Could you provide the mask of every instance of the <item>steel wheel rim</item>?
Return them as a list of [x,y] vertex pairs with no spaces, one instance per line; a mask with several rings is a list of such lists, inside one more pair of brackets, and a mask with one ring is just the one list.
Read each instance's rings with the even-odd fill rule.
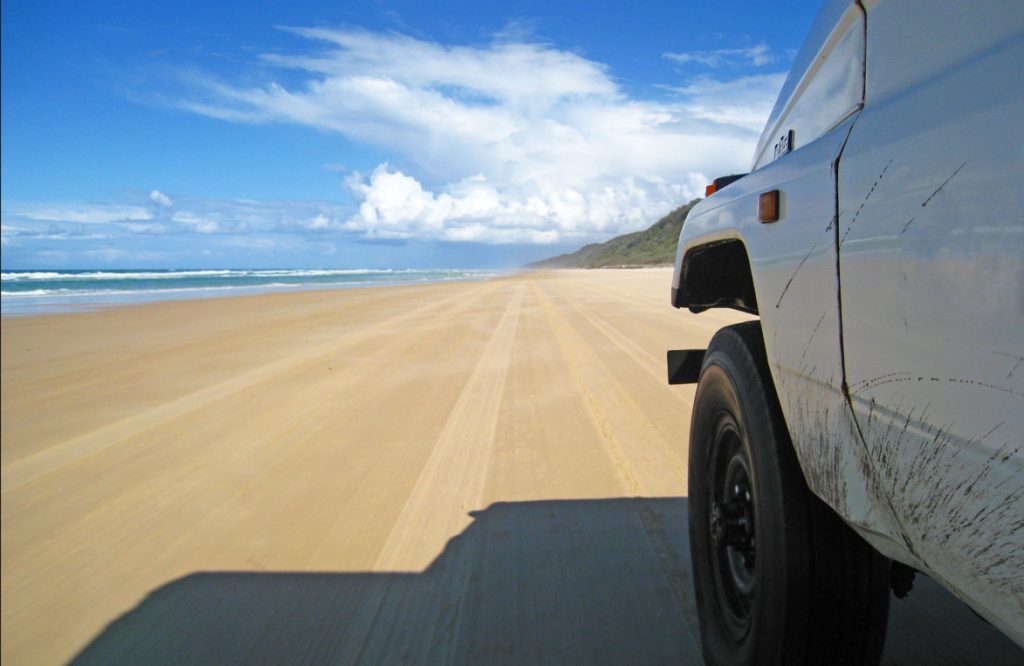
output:
[[755,497],[752,480],[751,462],[736,422],[730,414],[724,414],[714,431],[711,492],[709,507],[709,527],[715,583],[721,606],[725,613],[732,632],[742,637],[749,629],[756,587],[756,552]]

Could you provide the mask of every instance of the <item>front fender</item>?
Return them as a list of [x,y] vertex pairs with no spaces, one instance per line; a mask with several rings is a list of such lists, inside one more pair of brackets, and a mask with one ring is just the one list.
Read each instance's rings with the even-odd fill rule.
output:
[[[725,305],[755,312],[760,316],[768,361],[794,447],[810,489],[863,534],[875,535],[876,548],[881,539],[895,546],[884,551],[907,562],[912,556],[901,550],[902,536],[871,473],[843,392],[843,370],[841,361],[837,242],[836,164],[856,117],[851,117],[814,141],[753,172],[695,206],[682,227],[673,277],[673,305],[698,310]],[[762,191],[780,191],[780,216],[777,222],[763,224],[758,221],[758,199]]]

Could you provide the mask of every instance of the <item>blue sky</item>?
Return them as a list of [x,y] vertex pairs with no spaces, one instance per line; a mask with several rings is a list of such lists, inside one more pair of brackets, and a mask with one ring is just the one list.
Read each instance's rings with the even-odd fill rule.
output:
[[5,0],[2,7],[2,263],[4,269],[123,267],[509,267],[645,227],[700,193],[710,177],[747,170],[757,135],[816,12],[818,0],[771,3],[753,1],[620,3],[572,2],[263,2],[87,3]]

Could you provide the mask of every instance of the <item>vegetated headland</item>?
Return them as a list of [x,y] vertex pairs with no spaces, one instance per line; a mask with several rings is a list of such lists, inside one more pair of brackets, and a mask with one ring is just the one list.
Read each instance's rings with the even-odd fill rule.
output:
[[672,211],[646,230],[618,236],[602,243],[589,244],[575,252],[560,255],[529,264],[526,268],[539,269],[578,268],[625,268],[670,265],[674,262],[678,240],[682,226],[690,210],[701,199],[697,198]]

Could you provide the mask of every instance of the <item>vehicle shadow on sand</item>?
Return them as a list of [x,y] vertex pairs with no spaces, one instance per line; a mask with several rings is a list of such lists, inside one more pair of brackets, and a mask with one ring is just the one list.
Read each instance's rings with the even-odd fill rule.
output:
[[[474,523],[448,543],[442,553],[422,572],[368,573],[301,573],[197,572],[162,586],[103,631],[72,662],[76,664],[390,663],[527,664],[701,664],[686,532],[686,498],[500,502],[473,514]],[[893,600],[886,664],[1020,663],[1021,651],[930,581],[920,580],[909,600]]]

